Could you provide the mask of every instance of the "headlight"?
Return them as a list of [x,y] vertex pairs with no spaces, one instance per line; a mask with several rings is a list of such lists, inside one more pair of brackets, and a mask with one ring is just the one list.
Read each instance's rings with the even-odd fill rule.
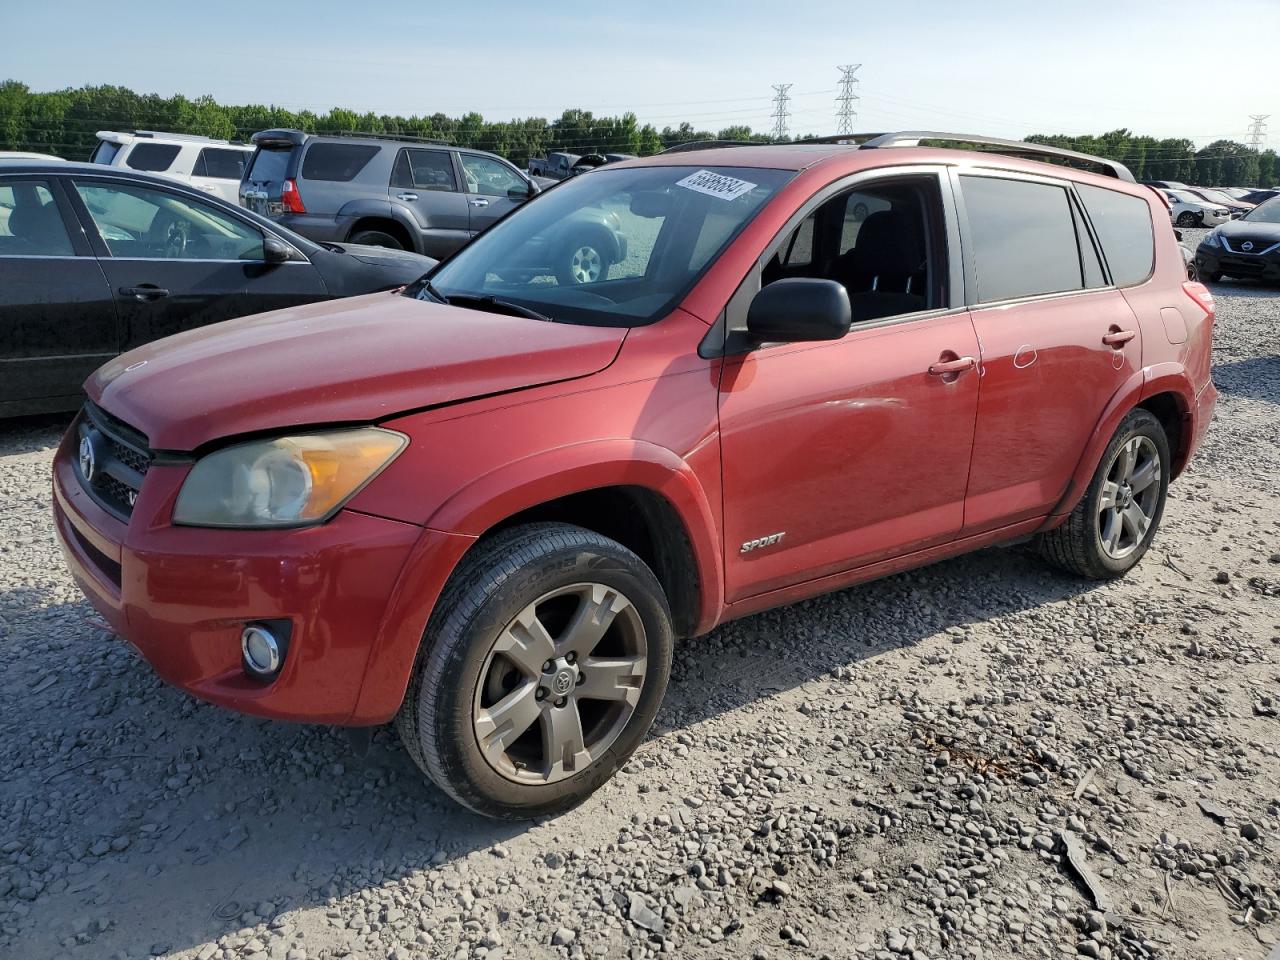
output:
[[278,527],[299,526],[324,522],[400,453],[408,443],[404,435],[379,428],[359,428],[316,434],[303,434],[237,444],[217,451],[197,461],[184,483],[174,506],[174,524],[225,527]]
[[1220,247],[1218,230],[1214,230],[1207,235],[1202,241],[1204,245],[1215,248]]

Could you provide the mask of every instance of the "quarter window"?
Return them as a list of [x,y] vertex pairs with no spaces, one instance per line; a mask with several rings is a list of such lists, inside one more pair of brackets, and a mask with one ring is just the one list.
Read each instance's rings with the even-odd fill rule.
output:
[[1104,188],[1078,184],[1076,188],[1100,242],[1115,285],[1127,286],[1143,282],[1151,275],[1154,259],[1154,236],[1150,207],[1144,199]]
[[21,181],[11,184],[0,185],[0,256],[71,256],[73,252],[71,241],[52,196],[46,184],[33,181]]
[[338,143],[315,143],[308,149],[303,162],[301,171],[303,179],[337,182],[349,182],[358,175],[381,148],[373,145]]
[[1026,181],[962,175],[961,186],[972,242],[978,301],[989,302],[1082,289],[1084,285],[1080,251],[1068,193],[1064,187]]
[[176,144],[144,143],[135,143],[126,158],[126,165],[131,168],[142,171],[159,172],[167,171],[177,157],[181,148]]
[[412,149],[402,149],[397,159],[391,182],[391,187],[452,192],[458,188],[451,158],[447,151]]
[[264,259],[262,233],[204,204],[169,192],[116,183],[94,183],[77,181],[75,185],[112,256],[124,258],[259,261]]

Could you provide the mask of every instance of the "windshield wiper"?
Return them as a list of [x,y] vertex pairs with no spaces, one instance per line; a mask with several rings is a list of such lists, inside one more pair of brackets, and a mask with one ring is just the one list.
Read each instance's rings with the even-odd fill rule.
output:
[[452,305],[465,306],[473,306],[489,312],[510,314],[545,322],[555,322],[553,318],[520,304],[493,296],[485,295],[455,294],[446,301]]
[[440,303],[445,304],[450,304],[450,299],[438,290],[429,279],[425,278],[421,280],[421,292],[425,292],[428,296]]

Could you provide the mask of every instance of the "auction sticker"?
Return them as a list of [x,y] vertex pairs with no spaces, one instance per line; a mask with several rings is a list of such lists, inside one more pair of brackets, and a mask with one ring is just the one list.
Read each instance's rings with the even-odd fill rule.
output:
[[729,201],[733,200],[747,193],[754,188],[756,184],[702,169],[676,182],[677,186]]

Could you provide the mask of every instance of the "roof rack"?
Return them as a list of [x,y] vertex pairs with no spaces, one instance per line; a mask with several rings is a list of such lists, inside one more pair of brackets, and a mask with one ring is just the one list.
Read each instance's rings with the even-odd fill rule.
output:
[[[1035,160],[1056,160],[1128,182],[1137,182],[1130,170],[1120,162],[1092,155],[1041,144],[968,134],[926,131],[902,131],[889,133],[878,132],[845,134],[789,141],[794,145],[819,144],[847,145],[861,149],[875,149],[899,146],[918,146],[921,141],[940,141],[945,143],[972,145],[988,148],[984,152]],[[691,150],[735,146],[759,146],[760,142],[707,140],[678,144],[663,150],[663,154]]]
[[[1047,145],[975,135],[927,131],[903,131],[894,133],[849,135],[843,139],[856,142],[859,149],[873,149],[898,146],[918,146],[922,140],[940,141],[991,148],[988,152],[1029,159],[1055,159],[1128,182],[1137,182],[1130,170],[1118,161]],[[823,138],[828,142],[840,142],[840,138]],[[857,143],[860,137],[869,138]]]

